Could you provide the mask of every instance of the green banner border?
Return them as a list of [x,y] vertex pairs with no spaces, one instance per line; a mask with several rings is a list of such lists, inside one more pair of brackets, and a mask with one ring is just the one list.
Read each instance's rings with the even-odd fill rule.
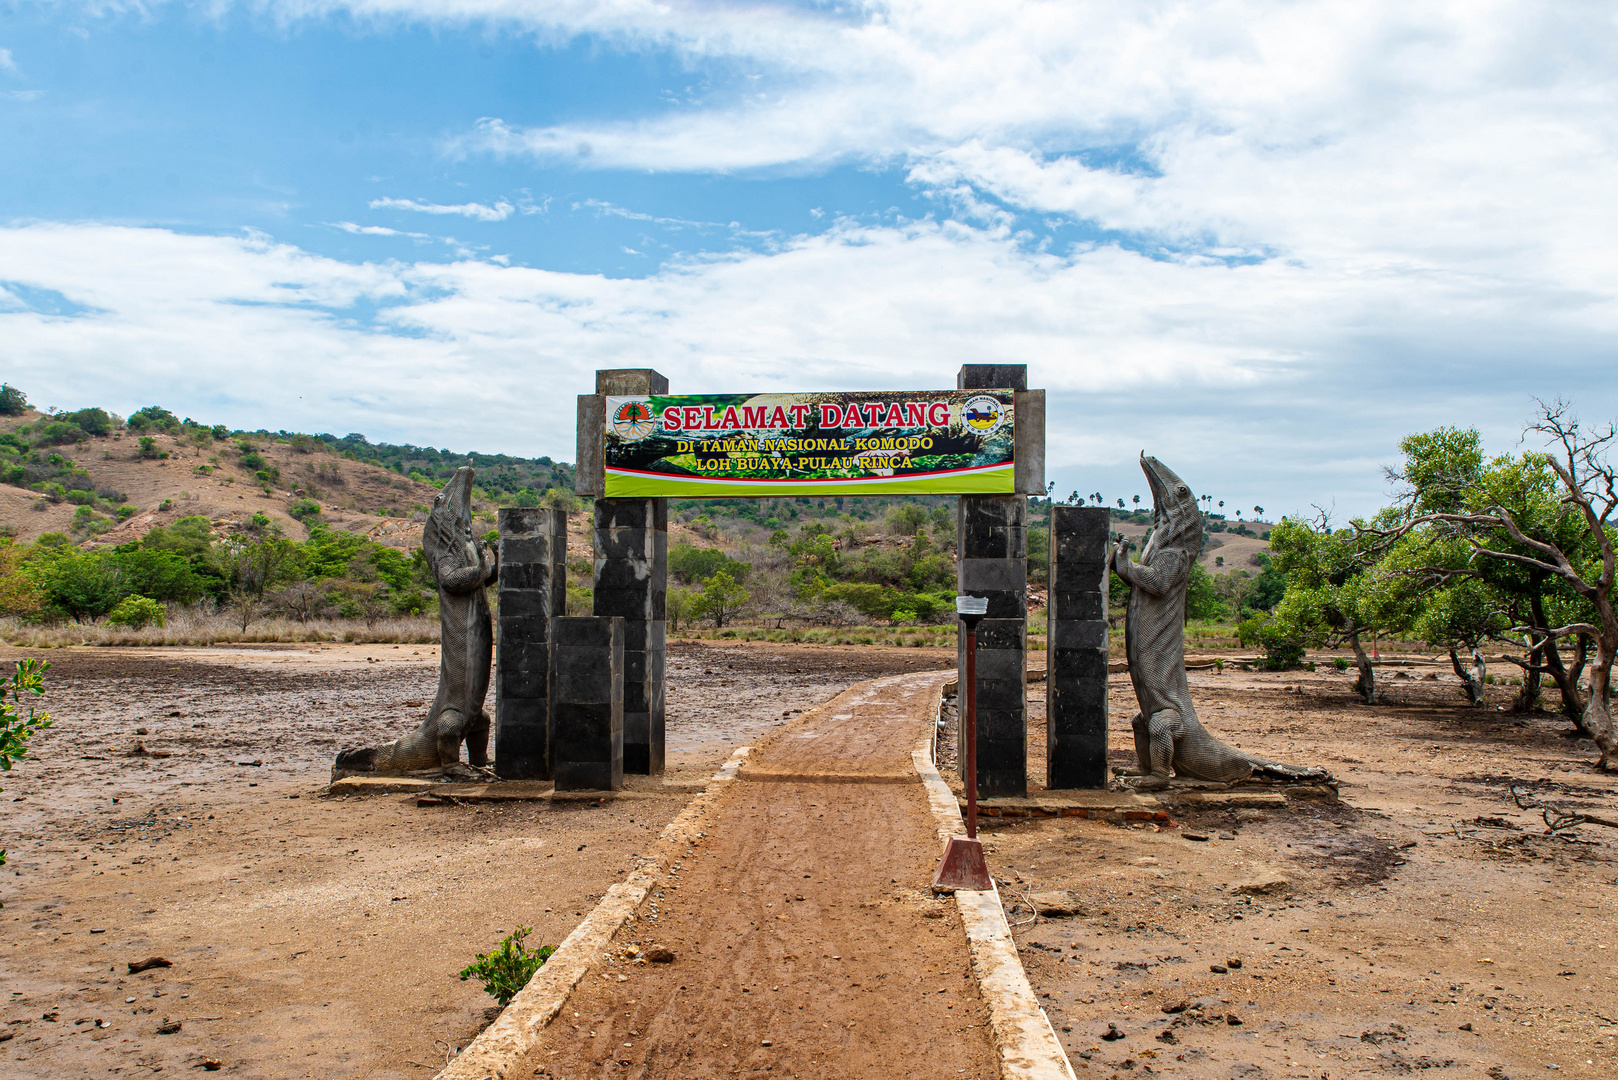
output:
[[688,480],[669,476],[647,476],[606,470],[604,497],[728,498],[814,496],[827,494],[850,495],[922,495],[1015,494],[1015,463],[1006,463],[990,467],[923,477],[890,477],[844,478],[787,482],[748,479],[725,481],[704,477],[693,477]]

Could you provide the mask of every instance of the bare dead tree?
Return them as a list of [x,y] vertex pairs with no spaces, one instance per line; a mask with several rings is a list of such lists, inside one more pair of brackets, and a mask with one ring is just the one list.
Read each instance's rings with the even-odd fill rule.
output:
[[1590,661],[1590,690],[1579,725],[1601,751],[1597,769],[1612,769],[1618,744],[1610,702],[1612,669],[1618,654],[1618,611],[1614,610],[1613,591],[1618,564],[1609,527],[1618,504],[1618,469],[1607,458],[1618,433],[1611,424],[1592,432],[1584,430],[1566,402],[1558,400],[1551,404],[1540,402],[1540,417],[1526,430],[1546,436],[1550,449],[1545,459],[1560,481],[1563,493],[1560,501],[1574,510],[1585,526],[1581,539],[1591,546],[1585,551],[1568,551],[1561,545],[1526,534],[1510,510],[1496,504],[1479,513],[1433,512],[1410,519],[1393,532],[1401,534],[1419,526],[1431,524],[1450,527],[1471,547],[1471,558],[1509,561],[1561,579],[1591,606],[1595,620],[1556,627],[1514,626],[1510,632],[1530,634],[1538,645],[1547,645],[1545,668],[1556,674],[1548,658],[1563,637],[1587,638],[1595,644],[1595,655]]

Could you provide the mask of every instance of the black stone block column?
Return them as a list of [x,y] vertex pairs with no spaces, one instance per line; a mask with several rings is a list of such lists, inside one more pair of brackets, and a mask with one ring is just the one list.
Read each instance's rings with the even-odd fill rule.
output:
[[1110,512],[1107,508],[1052,506],[1051,514],[1047,697],[1047,788],[1106,788],[1108,781],[1108,719],[1107,696],[1108,631],[1107,620]]
[[[981,797],[1020,796],[1027,794],[1026,643],[1026,498],[1021,495],[965,495],[958,498],[958,592],[989,599],[988,610],[977,631],[977,745],[978,789]],[[1025,365],[965,365],[958,376],[958,389],[1028,389]],[[964,671],[964,631],[960,632],[960,648]]]
[[624,619],[603,617],[558,617],[551,620],[550,679],[553,770],[556,790],[619,790],[623,785],[624,725]]
[[[594,615],[625,619],[624,771],[659,776],[664,770],[665,673],[667,546],[667,500],[662,498],[614,499],[596,498],[594,514]],[[605,369],[596,371],[596,394],[620,396],[669,393],[668,379],[652,369]]]
[[667,553],[667,499],[656,498],[595,500],[594,535],[595,557],[593,607],[596,616],[621,617],[624,621],[624,772],[659,776],[664,770],[664,750]]
[[561,510],[530,508],[501,508],[498,513],[500,571],[498,612],[499,626],[495,679],[495,773],[505,779],[550,779],[552,774],[549,726],[549,623],[552,616],[565,614],[567,514]]

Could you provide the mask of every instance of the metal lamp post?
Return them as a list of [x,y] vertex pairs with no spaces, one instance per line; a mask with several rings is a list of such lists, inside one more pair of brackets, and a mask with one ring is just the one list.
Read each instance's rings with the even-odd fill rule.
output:
[[963,595],[956,598],[956,610],[966,632],[964,669],[959,680],[964,706],[960,728],[960,737],[966,757],[966,787],[967,795],[966,836],[952,836],[948,841],[933,882],[935,889],[988,890],[994,886],[987,870],[981,843],[977,838],[976,687],[976,626],[987,613],[987,599]]

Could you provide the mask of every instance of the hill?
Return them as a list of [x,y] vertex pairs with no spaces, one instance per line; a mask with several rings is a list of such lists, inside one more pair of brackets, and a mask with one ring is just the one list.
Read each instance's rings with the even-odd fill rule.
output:
[[498,505],[537,505],[551,488],[572,489],[572,467],[548,460],[369,443],[364,437],[233,431],[178,419],[154,407],[123,423],[96,408],[65,414],[45,414],[29,409],[0,419],[0,530],[25,543],[55,531],[91,547],[125,544],[139,539],[152,528],[189,516],[206,516],[219,533],[246,527],[259,514],[290,536],[303,536],[312,520],[404,550],[419,545],[420,524],[439,485],[461,464],[477,468],[476,515],[492,529]]

